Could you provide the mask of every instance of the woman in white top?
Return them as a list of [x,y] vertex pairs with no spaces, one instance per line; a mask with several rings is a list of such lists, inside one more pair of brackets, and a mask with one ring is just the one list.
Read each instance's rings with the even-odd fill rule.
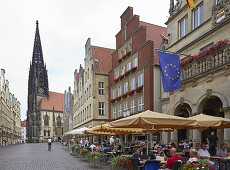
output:
[[200,161],[199,160],[199,154],[197,150],[195,149],[193,149],[189,151],[190,153],[190,157],[188,161],[187,162],[188,164],[196,162]]

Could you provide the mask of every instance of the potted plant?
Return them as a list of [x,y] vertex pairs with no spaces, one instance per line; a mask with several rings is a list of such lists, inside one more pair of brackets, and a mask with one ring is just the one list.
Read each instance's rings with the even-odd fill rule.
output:
[[208,162],[208,160],[200,160],[199,162],[195,164],[191,163],[191,164],[184,163],[180,169],[181,170],[213,170],[215,169],[211,167],[207,164]]
[[131,53],[131,51],[130,51],[126,53],[126,56],[129,56]]
[[127,97],[127,93],[121,95],[122,98],[126,98]]
[[140,86],[135,89],[136,93],[138,93],[142,91],[143,90],[143,86]]
[[132,67],[130,70],[130,72],[134,72],[137,68],[138,67]]
[[129,160],[130,159],[124,156],[116,156],[118,157],[114,157],[110,160],[110,164],[112,168],[118,168],[120,170],[124,170],[122,169],[126,170],[130,170],[132,166],[131,161]]
[[79,158],[80,157],[80,153],[81,149],[79,147],[75,147],[74,152],[75,152],[75,156]]
[[84,160],[86,160],[87,156],[87,155],[90,151],[87,149],[82,149],[80,152],[80,158]]
[[127,56],[125,53],[122,57],[122,59],[125,59]]
[[128,92],[128,94],[129,96],[134,94],[134,90],[132,90]]

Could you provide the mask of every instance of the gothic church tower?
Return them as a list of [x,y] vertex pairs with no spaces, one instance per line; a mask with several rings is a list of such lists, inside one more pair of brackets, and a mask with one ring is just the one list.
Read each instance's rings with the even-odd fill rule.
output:
[[46,66],[44,63],[42,49],[39,31],[39,25],[37,20],[36,25],[36,30],[34,42],[33,54],[32,59],[32,63],[30,63],[29,77],[28,86],[28,96],[27,117],[27,134],[28,142],[39,142],[39,140],[41,133],[41,126],[40,128],[41,121],[39,108],[40,104],[42,98],[49,98],[48,77],[47,73]]

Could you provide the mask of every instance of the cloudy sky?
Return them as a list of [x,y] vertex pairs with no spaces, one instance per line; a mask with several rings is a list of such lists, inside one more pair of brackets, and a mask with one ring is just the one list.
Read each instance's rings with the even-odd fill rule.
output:
[[23,121],[26,117],[27,103],[27,92],[29,65],[32,58],[33,44],[36,24],[36,20],[39,20],[39,24],[44,60],[47,65],[49,81],[49,90],[63,93],[70,85],[73,90],[73,75],[74,71],[84,60],[84,46],[88,37],[90,37],[93,45],[111,48],[115,48],[115,36],[120,28],[120,16],[128,6],[132,6],[135,14],[140,15],[140,20],[163,26],[167,19],[169,6],[169,0],[82,0],[0,0],[0,68],[4,68],[6,72],[6,79],[8,79],[10,84],[10,92],[14,94],[21,103],[21,118]]

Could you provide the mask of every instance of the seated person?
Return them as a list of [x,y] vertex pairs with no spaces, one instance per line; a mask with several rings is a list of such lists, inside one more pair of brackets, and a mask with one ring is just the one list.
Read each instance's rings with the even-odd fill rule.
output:
[[176,150],[176,148],[172,148],[171,150],[170,148],[170,153],[171,157],[167,160],[167,162],[164,166],[164,168],[172,169],[173,163],[178,160],[180,160],[184,161],[184,159],[179,155],[177,155]]
[[201,147],[198,151],[200,156],[200,158],[208,158],[209,159],[210,158],[210,154],[207,149],[206,146],[206,144],[205,143],[201,143]]
[[169,149],[172,149],[173,148],[177,149],[176,144],[173,142],[172,141],[169,145]]
[[107,146],[107,144],[104,144],[102,149],[100,150],[103,152],[104,152],[108,149],[109,149]]
[[166,144],[165,145],[164,141],[161,141],[161,147],[164,148],[165,148]]
[[183,152],[188,152],[189,150],[189,141],[187,140],[185,140],[183,144],[184,146]]
[[145,163],[146,161],[141,160],[139,154],[140,156],[140,150],[138,148],[134,148],[133,151],[134,154],[133,154],[132,158],[137,159],[138,159],[138,164],[139,166]]
[[224,143],[221,143],[220,148],[218,150],[217,155],[223,157],[224,157],[228,156],[227,147],[228,146]]
[[96,147],[96,151],[101,151],[101,147],[99,143],[98,143]]
[[196,162],[200,161],[199,160],[199,154],[197,150],[195,149],[191,149],[189,153],[190,153],[190,157],[188,161],[187,162],[188,164]]
[[158,147],[157,150],[157,156],[164,157],[165,157],[165,153],[164,153],[162,148],[160,147]]
[[159,141],[157,141],[154,147],[154,150],[157,150],[158,147],[161,147],[161,142]]
[[90,148],[92,152],[95,150],[96,150],[96,146],[94,142],[91,146],[90,144]]

